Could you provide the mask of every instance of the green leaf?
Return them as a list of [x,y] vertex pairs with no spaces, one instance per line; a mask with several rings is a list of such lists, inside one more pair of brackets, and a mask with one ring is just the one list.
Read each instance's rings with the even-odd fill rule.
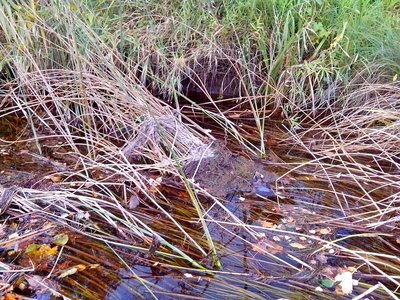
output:
[[63,246],[67,243],[69,239],[68,235],[64,234],[60,234],[56,235],[53,239],[53,243],[59,246]]
[[37,251],[41,246],[37,244],[33,243],[33,244],[28,245],[25,251],[25,253],[33,253]]
[[321,284],[325,287],[327,288],[331,288],[334,287],[335,283],[336,282],[328,278],[325,278],[321,280]]

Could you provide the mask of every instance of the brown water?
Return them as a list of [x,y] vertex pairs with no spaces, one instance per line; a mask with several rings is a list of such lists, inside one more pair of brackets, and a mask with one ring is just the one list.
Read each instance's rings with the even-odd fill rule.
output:
[[[261,162],[235,155],[224,159],[225,165],[240,164],[233,168],[225,167],[223,175],[212,177],[214,190],[220,185],[224,195],[220,194],[221,206],[215,205],[207,198],[200,199],[208,214],[208,228],[215,244],[222,268],[216,269],[210,255],[204,256],[191,244],[187,242],[181,232],[153,205],[140,205],[136,208],[143,222],[198,261],[208,270],[202,271],[193,267],[164,247],[153,237],[150,245],[132,237],[133,247],[111,245],[81,234],[82,229],[58,225],[42,215],[25,214],[14,204],[1,218],[3,224],[0,242],[1,262],[19,268],[30,268],[32,260],[37,267],[25,275],[14,273],[14,292],[38,299],[54,299],[49,290],[33,283],[35,279],[41,279],[52,289],[75,299],[147,299],[156,297],[160,299],[276,299],[280,297],[292,299],[337,299],[334,289],[325,288],[323,294],[315,290],[328,273],[337,272],[338,268],[360,267],[354,275],[362,284],[354,287],[352,298],[379,281],[393,287],[391,282],[367,266],[344,249],[361,250],[395,256],[400,249],[394,234],[382,235],[375,229],[368,229],[354,217],[354,211],[341,205],[337,199],[337,193],[346,193],[348,199],[359,197],[360,190],[338,182],[335,195],[326,181],[293,172],[282,177],[288,169],[279,164],[265,160]],[[58,190],[64,178],[60,175],[70,173],[71,164],[63,154],[68,152],[59,138],[42,140],[43,148],[51,148],[52,155],[40,154],[34,142],[10,143],[21,131],[24,122],[7,119],[0,122],[0,137],[3,141],[0,145],[0,185],[42,190]],[[171,178],[158,187],[158,191],[166,200],[160,201],[160,205],[184,227],[205,250],[207,245],[188,193]],[[246,184],[230,178],[238,169],[245,177],[256,172],[264,176],[262,190],[272,188],[278,197],[266,196],[248,179]],[[62,249],[54,243],[54,236],[61,233],[68,235],[68,242]],[[60,274],[79,265],[81,269],[70,275],[60,278]],[[9,239],[17,231],[20,237],[25,232],[34,232],[25,238]],[[104,225],[109,234],[115,234],[115,243],[121,238],[115,230]],[[338,240],[333,248],[324,248],[326,241]],[[233,216],[247,226],[239,227],[232,222]],[[57,261],[54,276],[44,279],[50,272]],[[30,255],[25,252],[33,244],[38,245]],[[29,282],[29,289],[20,284],[25,280]],[[393,269],[379,266],[389,273],[393,273]],[[384,297],[377,292],[374,297]],[[360,207],[359,213],[366,211]],[[394,259],[388,258],[387,263]]]

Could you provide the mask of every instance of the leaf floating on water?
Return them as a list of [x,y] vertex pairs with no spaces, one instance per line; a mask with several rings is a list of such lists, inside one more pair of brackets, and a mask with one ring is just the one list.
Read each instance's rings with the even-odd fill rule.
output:
[[322,287],[323,286],[327,288],[331,288],[334,287],[335,283],[335,281],[331,279],[327,278],[325,278],[321,280]]
[[53,239],[53,243],[59,246],[63,246],[67,243],[69,239],[68,235],[64,234],[60,234],[56,235]]
[[73,275],[79,271],[82,271],[86,269],[88,267],[84,266],[86,265],[80,264],[66,270],[59,275],[59,278],[64,278]]
[[352,293],[353,289],[353,281],[352,274],[350,271],[346,271],[340,274],[339,274],[335,277],[335,281],[340,283],[339,284],[339,285],[341,288],[340,292],[344,295],[347,295]]
[[72,268],[68,269],[59,275],[59,278],[64,278],[74,274],[79,270],[75,267]]
[[91,264],[86,267],[89,267],[91,269],[95,269],[99,267],[101,265],[99,264]]
[[36,252],[40,247],[40,245],[34,243],[29,245],[28,245],[25,250],[25,253],[29,254],[30,253]]
[[264,253],[266,252],[271,254],[275,254],[279,253],[283,251],[283,247],[279,244],[275,242],[269,240],[265,238],[263,238],[259,240],[258,239],[257,243],[252,245],[253,252],[254,251],[255,251],[259,253]]
[[57,255],[58,251],[58,247],[57,246],[53,247],[48,246],[50,245],[44,244],[45,245],[40,245],[40,246],[36,251],[30,252],[37,256],[44,258],[44,257],[53,256]]
[[8,237],[9,240],[16,238],[20,237],[19,236],[18,232],[17,232],[10,234]]
[[289,244],[291,245],[289,246],[292,246],[294,248],[301,249],[305,249],[306,247],[307,246],[300,243],[294,242]]
[[275,228],[278,226],[272,222],[266,221],[262,221],[260,220],[259,222],[262,227],[267,228]]
[[331,229],[329,228],[324,228],[320,229],[319,233],[322,235],[325,235],[331,233]]
[[2,298],[2,299],[7,300],[20,300],[24,299],[20,296],[16,294],[10,293],[5,294]]
[[31,244],[25,249],[25,253],[22,257],[22,263],[26,265],[33,263],[36,267],[37,266],[40,270],[41,268],[46,269],[48,265],[49,264],[53,261],[58,252],[58,246],[52,247],[49,245],[45,244],[41,245],[35,244]]

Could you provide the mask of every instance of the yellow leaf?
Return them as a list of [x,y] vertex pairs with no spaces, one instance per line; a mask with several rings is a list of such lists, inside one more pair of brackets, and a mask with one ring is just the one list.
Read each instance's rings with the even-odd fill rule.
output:
[[71,267],[73,268],[68,269],[59,275],[59,278],[64,278],[74,274],[79,270],[75,267]]
[[91,264],[87,266],[91,269],[95,269],[99,267],[101,265],[99,264]]
[[54,235],[53,242],[53,243],[59,246],[63,246],[67,243],[69,239],[68,235],[64,234],[59,234],[55,236]]
[[58,175],[52,175],[51,177],[50,175],[50,180],[55,183],[60,183],[62,180],[62,176]]
[[331,233],[331,229],[329,228],[323,228],[319,230],[320,234],[325,235]]
[[305,245],[295,242],[291,243],[290,242],[290,246],[292,246],[294,248],[301,249],[305,249],[306,247]]
[[42,245],[32,244],[27,247],[26,252],[29,256],[34,256],[42,258],[47,258],[45,257],[53,256],[57,255],[58,251],[58,247],[57,246],[53,247],[50,247],[50,246],[46,244]]
[[64,278],[74,274],[78,272],[79,271],[83,271],[89,266],[91,269],[93,265],[97,265],[95,264],[86,266],[82,264],[79,264],[66,270],[59,275],[59,278]]
[[36,252],[40,247],[40,245],[34,243],[29,245],[28,245],[26,249],[25,248],[25,253],[28,253],[26,254]]
[[79,264],[74,267],[79,271],[82,271],[86,269],[86,266],[82,264]]
[[275,228],[278,226],[272,222],[266,221],[259,221],[260,225],[265,228]]

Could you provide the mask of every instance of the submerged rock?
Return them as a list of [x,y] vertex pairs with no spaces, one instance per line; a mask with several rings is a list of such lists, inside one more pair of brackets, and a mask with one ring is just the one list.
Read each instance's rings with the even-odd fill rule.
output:
[[254,161],[245,157],[233,153],[226,147],[220,143],[216,142],[211,147],[215,156],[201,159],[189,162],[185,168],[185,175],[192,179],[211,194],[218,197],[226,197],[230,195],[240,194],[251,195],[257,195],[275,200],[275,194],[260,173],[256,172],[257,167]]
[[269,183],[264,180],[264,176],[256,171],[252,185],[253,193],[256,195],[267,198],[271,199],[275,199],[276,198],[276,194],[275,193],[270,186]]
[[255,171],[255,163],[251,160],[239,155],[233,153],[227,148],[220,143],[216,142],[212,145],[214,156],[194,161],[189,162],[186,166],[184,171],[186,176],[193,179],[211,194],[218,197],[224,197],[233,192],[252,192],[252,182]]

